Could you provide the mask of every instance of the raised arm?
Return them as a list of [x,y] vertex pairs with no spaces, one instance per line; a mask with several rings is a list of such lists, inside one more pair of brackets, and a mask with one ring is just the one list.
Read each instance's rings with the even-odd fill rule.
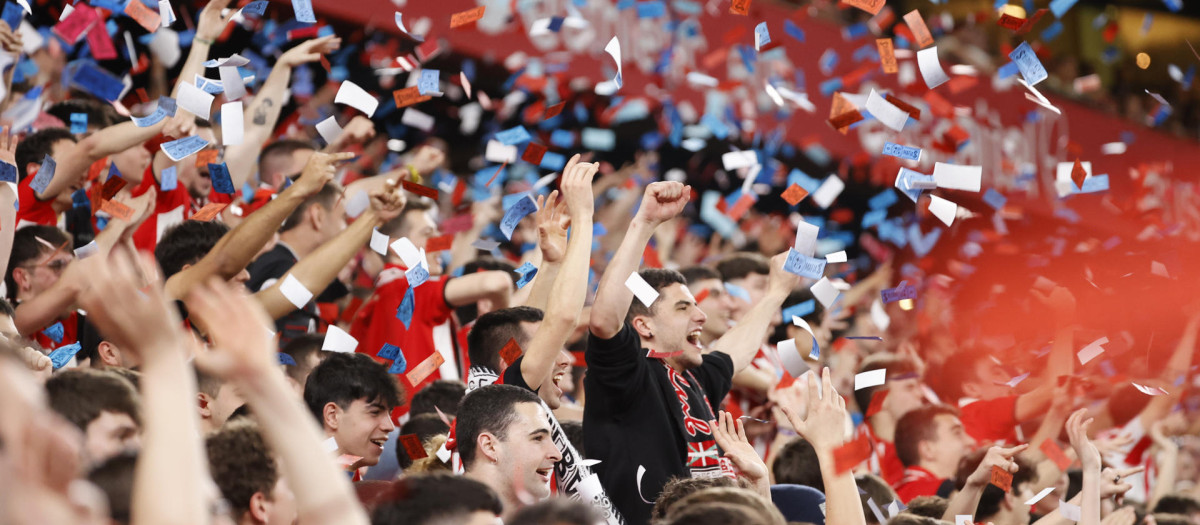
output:
[[520,289],[513,302],[546,311],[550,296],[561,268],[567,247],[568,229],[573,222],[568,214],[567,201],[558,199],[558,191],[554,190],[548,197],[539,196],[537,203],[538,209],[535,215],[538,231],[538,250],[533,250],[534,256],[528,261],[538,269],[531,284],[527,286],[527,296],[522,303],[520,296]]
[[[16,205],[18,200],[17,191],[15,184],[0,184],[0,268],[8,268],[16,227]],[[16,172],[15,150],[18,142],[16,134],[10,134],[7,126],[0,130],[0,162],[10,165],[14,173]],[[2,30],[4,26],[0,24],[0,39],[2,39]]]
[[998,467],[1010,473],[1016,473],[1019,469],[1014,457],[1029,445],[1023,444],[1016,447],[1006,448],[998,446],[990,447],[983,459],[967,479],[963,488],[949,500],[947,508],[942,517],[943,520],[954,521],[957,515],[975,515],[978,504],[984,489],[990,482],[993,467]]
[[489,271],[479,272],[450,279],[446,284],[443,294],[448,304],[454,307],[462,306],[486,299],[491,300],[496,308],[507,308],[513,292],[513,283],[508,273],[500,270]]
[[1054,387],[1058,377],[1073,374],[1075,357],[1074,338],[1076,300],[1065,287],[1057,286],[1047,296],[1034,291],[1035,296],[1052,312],[1055,328],[1055,339],[1047,365],[1042,374],[1041,385],[1037,388],[1018,397],[1015,404],[1016,420],[1021,423],[1040,416],[1046,411],[1053,399]]
[[197,393],[194,374],[185,361],[185,339],[176,309],[163,294],[162,282],[152,256],[136,254],[121,248],[105,263],[92,268],[90,287],[83,295],[82,302],[89,312],[89,318],[108,339],[140,357],[142,405],[142,446],[134,474],[131,524],[204,523],[209,517],[204,499],[203,481],[208,474],[201,445],[199,422],[194,406]]
[[200,261],[170,277],[166,284],[166,291],[171,298],[183,298],[195,286],[215,275],[227,280],[232,278],[242,271],[274,235],[282,223],[300,203],[318,191],[334,177],[335,163],[352,157],[351,152],[333,155],[314,153],[301,175],[295,183],[257,211],[250,215],[231,231],[222,237],[217,243]]
[[275,347],[269,332],[270,322],[262,309],[231,285],[214,279],[194,290],[188,299],[191,314],[208,326],[221,326],[220,330],[211,332],[215,346],[210,352],[197,357],[197,365],[217,376],[225,378],[239,390],[258,421],[264,438],[279,461],[283,473],[294,493],[300,523],[367,525],[367,515],[359,504],[349,481],[322,447],[322,439],[308,412],[276,364]]
[[837,471],[834,451],[845,442],[844,430],[846,422],[845,401],[832,385],[828,368],[823,368],[819,385],[815,374],[808,376],[807,415],[802,420],[797,414],[798,407],[786,405],[780,407],[792,425],[813,447],[816,452],[825,487],[827,525],[860,525],[866,522],[852,470]]
[[39,200],[50,200],[77,184],[81,183],[91,165],[100,159],[140,145],[163,132],[175,136],[185,125],[184,121],[192,118],[184,112],[177,112],[175,117],[165,118],[153,125],[145,127],[139,127],[132,121],[123,122],[103,129],[77,142],[65,155],[55,158],[57,166],[53,177],[43,192],[35,194]]
[[[595,163],[577,163],[579,155],[575,155],[563,171],[562,189],[570,216],[568,222],[559,226],[575,225],[568,243],[562,268],[554,282],[554,292],[550,297],[543,322],[530,342],[521,365],[522,377],[531,389],[537,390],[551,377],[557,355],[566,343],[578,322],[579,313],[583,308],[587,291],[588,267],[592,241],[592,220],[594,203],[590,181],[599,168]],[[554,205],[547,201],[546,208]]]
[[348,201],[352,201],[357,193],[362,192],[370,193],[382,187],[389,181],[395,183],[409,178],[413,170],[423,177],[432,174],[445,160],[445,154],[440,150],[430,146],[420,146],[413,156],[410,163],[403,168],[397,169],[387,173],[365,178],[352,182],[345,188],[344,196]]
[[[1165,366],[1160,380],[1165,383],[1163,387],[1176,384],[1176,380],[1186,376],[1194,356],[1197,339],[1197,334],[1200,329],[1200,312],[1190,312],[1181,338]],[[1139,415],[1143,428],[1149,428],[1167,416],[1180,400],[1184,389],[1180,387],[1176,387],[1168,389],[1169,395],[1153,396]]]
[[590,318],[589,327],[592,334],[603,339],[611,339],[622,329],[634,293],[625,286],[626,279],[639,268],[643,252],[656,227],[679,214],[690,199],[691,188],[680,183],[663,181],[650,184],[645,191],[640,208],[631,222],[622,242],[601,278]]
[[[288,273],[294,277],[308,290],[318,293],[329,285],[352,257],[370,240],[374,229],[399,215],[406,204],[404,193],[397,185],[372,193],[370,209],[365,212],[352,224],[336,236],[296,263]],[[279,319],[297,308],[279,290],[285,280],[281,279],[270,287],[254,294],[255,298],[272,319]]]
[[341,39],[332,35],[300,43],[281,55],[251,103],[244,110],[244,133],[242,142],[227,148],[224,156],[234,188],[241,188],[255,171],[257,160],[266,142],[270,139],[283,107],[293,68],[303,64],[318,61],[323,55],[340,47]]
[[18,61],[22,52],[23,46],[22,38],[15,28],[10,28],[6,22],[0,21],[0,48],[2,48],[4,53],[11,57],[12,61],[8,67],[3,73],[3,83],[4,95],[0,103],[0,113],[8,108],[8,103],[13,99],[12,82],[16,67]]
[[1081,499],[1079,504],[1081,511],[1080,525],[1099,525],[1101,518],[1100,492],[1101,458],[1098,450],[1088,437],[1088,426],[1092,423],[1092,419],[1087,417],[1087,409],[1082,409],[1073,413],[1068,419],[1066,427],[1072,445],[1081,463],[1082,479]]
[[735,326],[713,344],[713,348],[729,355],[733,361],[735,373],[749,365],[759,349],[774,317],[779,315],[782,303],[796,286],[800,285],[800,277],[783,269],[788,253],[781,253],[772,258],[767,292],[763,299],[753,306]]
[[195,76],[204,74],[204,63],[208,58],[211,47],[223,32],[226,26],[237,11],[232,9],[228,15],[222,16],[222,11],[228,7],[230,0],[211,0],[200,12],[190,50],[171,93],[171,98],[177,98],[180,84],[185,83],[193,83]]

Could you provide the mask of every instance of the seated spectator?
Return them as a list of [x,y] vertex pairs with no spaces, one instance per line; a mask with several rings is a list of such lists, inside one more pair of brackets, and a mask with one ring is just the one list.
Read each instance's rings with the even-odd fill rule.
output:
[[915,497],[933,495],[948,497],[954,488],[953,480],[958,468],[958,462],[974,447],[974,440],[967,436],[955,410],[947,406],[933,405],[912,410],[899,420],[896,427],[896,448],[898,457],[905,467],[905,476],[895,487],[896,493],[905,504]]

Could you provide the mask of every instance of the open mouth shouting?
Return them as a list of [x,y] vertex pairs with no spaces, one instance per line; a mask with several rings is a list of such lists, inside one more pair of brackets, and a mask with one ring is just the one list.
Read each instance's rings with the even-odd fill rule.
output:
[[692,345],[702,350],[703,350],[703,346],[701,342],[702,329],[695,329],[687,335],[687,342]]

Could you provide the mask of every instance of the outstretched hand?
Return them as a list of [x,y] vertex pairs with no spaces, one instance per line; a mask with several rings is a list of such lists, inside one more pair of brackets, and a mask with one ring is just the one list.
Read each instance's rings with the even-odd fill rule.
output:
[[312,154],[300,175],[293,185],[306,197],[313,195],[320,191],[326,184],[332,180],[336,173],[338,163],[354,157],[354,152],[325,153],[317,152]]
[[967,479],[967,484],[977,487],[986,486],[990,481],[993,467],[998,467],[1010,473],[1016,473],[1019,469],[1018,464],[1013,458],[1027,448],[1029,444],[1022,444],[1014,447],[993,446],[989,448],[983,459],[978,466]]
[[709,424],[713,431],[714,438],[718,445],[724,452],[725,457],[729,458],[745,477],[754,482],[767,479],[768,473],[767,466],[747,438],[743,423],[735,418],[728,412],[720,411],[717,420],[710,421]]
[[1092,418],[1086,418],[1087,408],[1075,411],[1067,420],[1066,427],[1071,444],[1080,460],[1084,471],[1094,469],[1099,472],[1101,464],[1101,458],[1100,453],[1096,446],[1092,443],[1087,434],[1089,425],[1093,422]]
[[599,163],[582,163],[577,161],[580,157],[577,153],[568,163],[562,174],[561,187],[571,217],[582,218],[590,218],[594,211],[594,198],[592,190],[592,179],[599,169]]
[[80,303],[89,313],[89,319],[106,338],[122,349],[135,353],[144,365],[174,347],[173,351],[180,351],[181,321],[174,305],[164,294],[161,274],[152,255],[137,253],[125,245],[117,245],[106,260],[99,257],[89,258],[74,264],[86,264],[88,272],[87,288],[80,295]]
[[807,384],[807,413],[803,419],[798,414],[797,408],[781,401],[780,407],[796,431],[808,441],[819,454],[830,453],[845,442],[845,432],[846,414],[845,401],[832,386],[829,368],[822,368],[820,382],[816,381],[815,374],[809,377]]
[[209,41],[213,41],[220,37],[228,23],[238,11],[232,9],[228,14],[222,15],[222,12],[230,5],[230,0],[212,0],[201,10],[196,28],[195,38]]
[[273,325],[263,310],[246,292],[237,289],[232,284],[213,278],[207,283],[194,289],[188,299],[189,313],[207,329],[214,345],[209,351],[197,354],[195,362],[199,368],[220,377],[230,379],[250,379],[270,370],[275,364],[273,336],[269,327]]
[[324,37],[308,40],[290,49],[281,55],[276,64],[290,68],[303,64],[319,61],[321,57],[340,48],[341,38],[335,35],[329,35]]
[[534,217],[538,232],[538,244],[545,262],[550,263],[559,263],[565,256],[568,233],[572,218],[567,214],[567,200],[558,198],[559,193],[556,189],[548,196],[539,196],[537,202],[537,210]]
[[401,186],[392,180],[386,180],[384,186],[374,191],[369,194],[370,204],[371,208],[380,222],[387,222],[399,216],[403,211],[407,203],[405,193]]
[[0,131],[0,161],[16,166],[15,154],[18,142],[18,137],[16,133],[10,133],[10,127],[4,126]]

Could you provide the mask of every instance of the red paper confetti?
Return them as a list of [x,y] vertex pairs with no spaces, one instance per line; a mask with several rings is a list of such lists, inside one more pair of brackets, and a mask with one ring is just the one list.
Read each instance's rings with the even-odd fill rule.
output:
[[427,252],[431,253],[448,250],[451,248],[453,242],[454,236],[453,234],[446,234],[441,236],[428,239],[425,248]]
[[508,365],[512,365],[523,353],[523,352],[520,346],[515,340],[510,338],[510,339],[500,351],[498,356]]
[[479,6],[479,7],[453,14],[451,18],[450,27],[453,28],[457,28],[477,21],[483,17],[486,6]]
[[418,435],[413,434],[407,434],[399,437],[401,443],[410,459],[416,460],[428,457],[428,455]]
[[434,188],[432,188],[406,180],[402,180],[401,183],[403,188],[409,192],[436,200],[438,197],[438,191]]
[[547,150],[546,146],[530,142],[526,148],[521,159],[535,165],[540,165],[541,161]]
[[869,457],[871,449],[869,439],[866,432],[861,432],[857,438],[840,446],[833,451],[834,457],[835,474],[840,474],[852,469],[861,463]]
[[991,472],[991,477],[990,484],[995,486],[1006,492],[1010,492],[1013,477],[1011,473],[1004,469],[998,466],[993,466]]
[[190,219],[193,220],[204,222],[210,221],[225,209],[230,203],[222,203],[210,202],[194,214]]
[[781,195],[783,199],[791,205],[794,206],[803,200],[808,194],[808,192],[798,185],[794,183],[786,189]]

